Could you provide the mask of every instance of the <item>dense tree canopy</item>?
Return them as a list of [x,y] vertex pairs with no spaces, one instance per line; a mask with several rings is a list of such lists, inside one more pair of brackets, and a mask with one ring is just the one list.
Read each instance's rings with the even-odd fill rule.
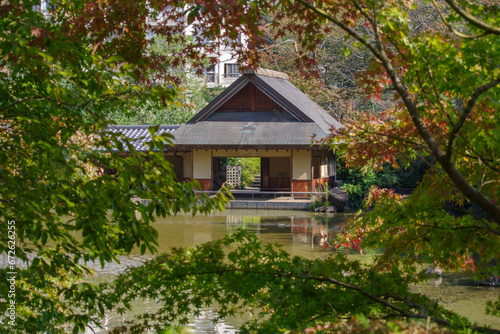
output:
[[[222,316],[250,306],[265,311],[246,328],[264,331],[300,331],[312,325],[336,323],[359,312],[377,320],[394,317],[428,319],[442,325],[467,328],[467,321],[445,310],[421,295],[411,294],[407,286],[419,280],[414,263],[425,260],[456,269],[471,263],[469,257],[475,253],[476,274],[491,274],[498,269],[487,262],[499,257],[500,191],[500,115],[498,111],[500,72],[500,19],[498,2],[482,0],[471,3],[464,0],[406,1],[387,0],[277,1],[128,1],[58,1],[44,13],[34,10],[35,2],[5,1],[0,4],[0,165],[1,253],[8,256],[9,244],[8,226],[16,225],[15,255],[30,264],[1,270],[5,278],[0,284],[3,297],[9,292],[8,271],[16,271],[16,325],[5,328],[8,332],[63,331],[62,324],[71,323],[78,332],[94,317],[102,317],[106,309],[128,304],[131,298],[152,296],[167,303],[159,313],[140,318],[163,326],[197,307],[219,301]],[[332,30],[342,31],[353,46],[369,55],[369,68],[358,76],[357,86],[376,97],[385,91],[392,92],[395,105],[380,118],[363,119],[331,137],[331,146],[345,152],[349,165],[395,163],[397,159],[427,154],[432,167],[413,194],[405,199],[386,190],[374,189],[367,205],[375,204],[373,211],[350,223],[339,237],[346,244],[354,240],[363,246],[382,247],[385,251],[369,269],[339,255],[321,262],[292,258],[273,247],[263,249],[255,238],[241,233],[214,243],[161,256],[121,276],[112,285],[92,285],[79,280],[87,270],[80,260],[99,260],[104,265],[135,247],[153,252],[157,234],[150,224],[154,217],[183,210],[205,212],[222,206],[224,199],[203,197],[198,202],[191,183],[176,183],[171,168],[154,148],[161,150],[169,138],[156,137],[147,156],[131,149],[130,157],[124,159],[112,149],[127,145],[103,132],[107,116],[118,109],[136,108],[150,101],[173,102],[176,93],[171,69],[189,60],[201,72],[207,55],[226,43],[234,46],[243,67],[256,67],[261,59],[265,33],[258,24],[271,14],[275,40],[293,33],[300,49],[297,65],[312,69],[318,62],[313,56]],[[150,34],[165,36],[165,43],[185,45],[171,58],[148,51]],[[414,11],[419,9],[439,15],[436,25],[415,30]],[[183,32],[182,16],[192,23],[196,38],[187,44]],[[120,177],[99,174],[99,167],[116,168]],[[134,195],[153,200],[148,206],[132,201]],[[243,49],[236,38],[242,32],[250,38]],[[499,302],[489,310],[499,315]],[[186,299],[186,291],[198,292]],[[463,215],[450,215],[450,208]],[[1,303],[4,312],[9,304]]]
[[[397,166],[397,159],[427,154],[435,161],[418,190],[408,200],[390,199],[382,192],[375,190],[373,199],[380,203],[374,212],[361,218],[357,227],[366,235],[365,223],[374,228],[374,240],[382,241],[377,245],[388,247],[394,241],[394,252],[386,254],[388,258],[396,256],[411,243],[423,256],[454,266],[457,258],[467,262],[469,252],[480,252],[480,258],[486,262],[498,256],[498,244],[500,209],[497,203],[500,195],[499,180],[498,100],[500,80],[498,62],[498,3],[486,1],[471,4],[465,1],[336,1],[318,3],[299,0],[295,2],[271,4],[271,10],[276,10],[277,21],[272,23],[280,36],[295,34],[302,50],[296,63],[306,68],[316,65],[315,51],[335,29],[340,29],[359,47],[364,48],[371,55],[370,66],[359,75],[358,84],[368,94],[379,98],[384,91],[392,91],[394,107],[375,117],[371,115],[332,135],[331,144],[344,143],[347,161],[352,166],[366,165],[381,166],[384,161]],[[453,206],[465,215],[459,218],[446,214],[446,206]],[[389,231],[392,225],[396,233],[380,239],[380,224]],[[442,240],[444,235],[458,242],[452,247],[437,241]],[[475,211],[465,209],[465,203],[470,203]],[[431,13],[432,21],[420,19]],[[422,234],[429,235],[424,244]]]
[[[387,4],[379,8],[355,4],[355,12],[372,28],[374,37],[370,40],[352,31],[351,36],[369,48],[374,57],[372,65],[361,80],[373,94],[385,86],[394,90],[395,108],[384,113],[382,118],[372,118],[352,125],[339,136],[350,145],[345,149],[351,165],[393,163],[402,156],[412,157],[423,153],[430,156],[435,162],[414,194],[404,201],[393,194],[374,190],[370,203],[378,202],[373,212],[363,217],[351,227],[362,230],[367,245],[378,245],[386,247],[385,259],[399,258],[403,248],[415,249],[415,258],[406,256],[403,261],[411,262],[421,256],[444,266],[455,267],[466,264],[473,253],[479,253],[475,264],[487,271],[493,268],[486,263],[499,256],[499,215],[498,199],[500,195],[498,166],[500,149],[497,133],[499,128],[498,105],[500,74],[498,66],[498,30],[483,25],[495,24],[490,14],[499,12],[498,5],[486,3],[466,7],[477,17],[462,19],[460,12],[453,11],[454,1],[434,3],[445,29],[429,29],[415,33],[411,30],[409,14],[414,3]],[[321,8],[315,8],[314,12],[323,17],[328,16]],[[461,212],[460,218],[448,213],[450,209]],[[390,232],[381,238],[380,225]],[[327,17],[340,25],[344,24],[334,18]],[[376,236],[368,231],[377,231]]]
[[[140,105],[117,109],[110,113],[109,117],[111,122],[115,124],[133,125],[138,124],[148,125],[183,124],[190,120],[196,113],[220,93],[224,87],[207,88],[206,79],[195,74],[196,69],[195,62],[188,59],[184,61],[182,66],[178,67],[172,67],[172,63],[176,61],[177,53],[187,47],[194,42],[192,38],[187,38],[186,40],[175,43],[166,43],[167,37],[163,36],[156,36],[151,44],[148,48],[148,52],[151,52],[164,59],[162,71],[168,70],[168,75],[175,79],[177,94],[166,106],[164,101],[160,100],[149,100],[145,103]],[[155,78],[155,83],[164,83],[164,78],[162,76]],[[210,60],[206,59],[203,64],[206,68],[210,65]]]
[[[364,47],[371,55],[371,63],[368,69],[360,74],[358,83],[366,93],[379,97],[383,91],[391,90],[395,106],[376,117],[370,116],[347,126],[345,130],[333,134],[330,144],[344,151],[348,164],[352,166],[372,165],[376,167],[388,162],[396,166],[398,159],[410,159],[422,154],[429,156],[431,167],[420,185],[410,197],[404,199],[391,192],[374,188],[366,207],[375,204],[373,211],[360,217],[345,227],[347,240],[362,240],[365,247],[384,247],[385,253],[378,259],[377,268],[383,270],[401,265],[410,266],[425,259],[445,267],[457,269],[471,265],[470,257],[474,255],[475,271],[477,276],[499,275],[498,269],[491,265],[499,256],[500,210],[498,203],[500,195],[499,174],[500,150],[498,100],[500,89],[498,3],[486,1],[471,3],[464,1],[351,1],[311,2],[300,0],[296,2],[278,4],[280,16],[291,22],[280,29],[283,34],[303,32],[300,40],[302,49],[314,51],[331,31],[331,24],[343,31],[359,46]],[[440,17],[436,23],[424,26],[415,22],[421,12],[429,12]],[[305,51],[299,63],[307,65],[316,61]],[[363,24],[369,32],[361,32],[355,28]]]
[[[160,152],[171,143],[171,137],[158,135],[150,145],[148,154],[137,152],[123,139],[105,133],[107,117],[115,111],[141,107],[148,103],[167,104],[176,99],[175,78],[169,75],[167,65],[176,66],[173,62],[165,64],[165,57],[147,51],[146,33],[150,30],[167,33],[173,27],[148,24],[158,14],[154,8],[164,5],[148,1],[152,8],[146,9],[146,3],[120,1],[111,3],[57,1],[45,12],[38,11],[37,2],[3,1],[0,5],[0,170],[1,252],[7,267],[2,269],[0,288],[3,300],[0,307],[5,332],[63,331],[63,324],[70,323],[81,331],[93,316],[103,317],[106,301],[99,296],[99,288],[78,280],[89,272],[83,261],[99,261],[103,266],[135,248],[154,253],[157,234],[151,223],[157,217],[181,211],[208,212],[224,207],[224,199],[219,194],[214,198],[195,194],[197,183],[178,183],[171,167]],[[6,278],[15,278],[15,294],[8,299],[10,285]],[[7,317],[5,311],[15,301],[16,317]],[[152,200],[147,206],[132,200],[135,196]],[[127,145],[130,153],[127,159],[118,154]],[[117,170],[118,177],[102,173],[103,169]]]

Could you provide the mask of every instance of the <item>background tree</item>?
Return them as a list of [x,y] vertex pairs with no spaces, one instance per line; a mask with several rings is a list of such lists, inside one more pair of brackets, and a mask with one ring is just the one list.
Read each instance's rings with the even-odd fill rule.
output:
[[[194,42],[191,37],[181,44],[167,43],[167,38],[164,36],[154,36],[154,42],[148,47],[148,52],[164,59],[164,71],[168,71],[169,76],[176,79],[171,83],[175,84],[177,94],[166,106],[163,101],[149,101],[139,106],[117,109],[109,115],[109,119],[115,124],[138,125],[184,124],[221,92],[225,88],[221,87],[208,88],[206,84],[206,79],[195,74],[194,62],[187,59],[182,67],[178,68],[172,67],[178,53]],[[159,84],[164,84],[162,77],[156,77],[155,82]],[[209,60],[205,58],[204,66],[208,68]]]

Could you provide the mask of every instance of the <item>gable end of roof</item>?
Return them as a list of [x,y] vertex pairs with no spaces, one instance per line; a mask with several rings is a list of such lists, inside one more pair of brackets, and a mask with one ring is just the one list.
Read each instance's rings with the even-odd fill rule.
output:
[[[250,83],[275,102],[299,121],[304,122],[314,122],[311,118],[290,102],[271,86],[261,79],[259,73],[247,73],[243,75],[205,107],[198,112],[198,113],[186,123],[191,124],[206,120],[210,116],[220,108],[225,103]],[[284,74],[282,76],[276,75],[271,75],[273,76],[263,74],[263,76],[267,76],[280,81],[294,88],[298,91],[285,77],[288,78],[288,76]],[[282,72],[270,71],[276,73],[280,73]]]

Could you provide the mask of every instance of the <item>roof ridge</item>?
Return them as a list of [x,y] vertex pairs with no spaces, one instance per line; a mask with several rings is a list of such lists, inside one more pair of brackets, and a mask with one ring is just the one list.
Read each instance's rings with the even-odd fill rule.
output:
[[249,70],[243,74],[252,74],[277,78],[287,80],[289,80],[289,77],[286,73],[278,71],[262,68],[260,68],[260,67],[255,70]]

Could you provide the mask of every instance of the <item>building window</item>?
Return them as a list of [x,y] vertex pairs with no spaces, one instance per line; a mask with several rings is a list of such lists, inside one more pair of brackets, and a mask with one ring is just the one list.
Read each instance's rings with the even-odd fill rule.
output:
[[211,83],[215,83],[215,65],[211,64],[207,69],[207,82]]
[[227,77],[239,77],[240,75],[237,64],[224,64],[224,76]]
[[48,1],[46,0],[41,0],[39,5],[33,5],[32,8],[35,12],[36,11],[43,13],[47,12],[50,8],[50,5]]

